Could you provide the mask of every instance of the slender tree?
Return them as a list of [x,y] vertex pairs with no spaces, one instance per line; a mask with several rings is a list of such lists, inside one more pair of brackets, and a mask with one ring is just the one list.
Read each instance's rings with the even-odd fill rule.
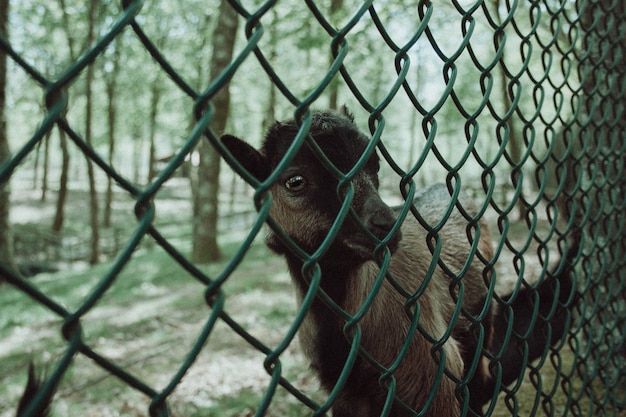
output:
[[[191,193],[194,204],[193,205],[192,219],[195,219],[198,215],[199,205],[195,203],[199,188],[199,182],[198,169],[194,169],[194,165],[193,158],[189,158],[185,163],[183,170],[189,173],[189,180]],[[196,74],[194,87],[198,90],[201,89],[207,78],[207,73],[208,63],[203,60],[197,60],[196,65]],[[198,52],[202,55],[206,54],[208,57],[211,51],[207,51],[210,37],[203,35],[197,48]],[[208,33],[209,27],[211,20],[210,16],[206,16],[203,24],[198,27],[198,33]],[[197,121],[194,114],[189,114],[189,130],[193,129]]]
[[148,181],[152,181],[157,174],[156,169],[156,148],[155,139],[157,131],[157,122],[159,106],[162,94],[160,83],[161,81],[160,72],[157,71],[150,87],[151,96],[150,97],[150,119],[148,133],[149,152],[148,159]]
[[[88,158],[87,163],[87,169],[89,188],[90,212],[91,240],[91,252],[89,261],[92,265],[98,263],[100,255],[100,250],[99,246],[100,234],[98,217],[99,205],[97,190],[95,179],[94,164]],[[85,119],[85,140],[88,145],[92,146],[93,97],[94,65],[89,65],[86,70],[86,85],[85,94],[86,98]],[[88,18],[89,28],[87,38],[87,44],[91,45],[95,38],[94,28],[96,17],[96,11],[98,2],[95,0],[91,0],[89,5]]]
[[[52,129],[46,135],[43,142],[43,162],[42,170],[41,185],[41,193],[40,200],[42,203],[47,201],[48,181],[49,165],[50,147],[50,143],[52,135]],[[39,156],[39,151],[41,147],[42,142],[39,142],[38,145],[37,156],[37,160]],[[36,174],[35,176],[35,182],[36,180]]]
[[[117,79],[119,72],[120,50],[122,46],[120,36],[113,45],[114,49],[111,59],[111,71],[105,75],[105,84],[107,99],[107,120],[109,135],[109,162],[112,166],[116,147],[116,133],[117,107],[116,102],[117,94]],[[111,226],[113,191],[113,182],[110,176],[107,176],[107,185],[105,195],[104,213],[103,226],[107,228]]]
[[[68,184],[69,177],[70,155],[65,132],[59,128],[59,138],[62,155],[62,161],[59,182],[59,189],[57,194],[57,198],[55,206],[55,213],[52,226],[52,231],[56,233],[60,233],[63,227],[65,218],[65,208],[69,189]],[[63,25],[62,26],[65,30],[68,51],[70,59],[74,61],[76,57],[75,43],[72,32],[70,29],[72,27],[66,5],[64,0],[59,0],[59,4],[62,12],[61,16]]]
[[[145,173],[147,176],[146,181],[151,182],[157,175],[157,147],[155,142],[159,127],[159,108],[163,99],[167,92],[163,85],[162,71],[158,65],[154,64],[152,73],[153,75],[149,84],[149,96],[148,100],[149,106],[149,118],[147,121],[147,135],[144,135],[143,130],[139,124],[135,124],[133,129],[142,133],[133,135],[137,138],[143,138],[135,142],[136,146],[137,156],[141,151],[143,139],[147,137],[148,145],[148,153],[147,170]],[[166,49],[167,45],[167,34],[169,31],[168,21],[162,21],[158,23],[162,34],[155,42],[157,49],[162,50]],[[140,157],[135,158],[135,181],[140,183]]]
[[68,194],[68,184],[69,172],[70,156],[65,133],[62,129],[59,129],[59,140],[62,157],[61,174],[60,172],[59,189],[56,202],[55,216],[53,220],[52,231],[56,233],[60,233],[63,227],[65,210],[64,209]]
[[[43,141],[38,142],[35,154],[34,174],[33,189],[37,189],[38,183],[38,176],[40,159],[43,159],[42,165],[40,202],[44,203],[48,200],[49,182],[50,154],[50,143],[52,139],[52,130],[47,132]],[[42,105],[42,111],[45,111],[44,107]]]
[[[338,108],[339,82],[340,75],[336,75],[333,79],[329,85],[328,89],[329,103],[329,108],[334,109]],[[339,13],[343,7],[343,0],[331,0],[329,12],[331,18],[335,18]],[[332,65],[334,58],[331,53],[329,61],[329,64]]]
[[[213,261],[220,258],[220,252],[217,240],[218,201],[220,166],[220,155],[210,145],[207,141],[202,141],[198,147],[199,158],[197,191],[194,197],[194,228],[192,260],[200,263]],[[238,25],[238,16],[227,0],[221,0],[217,20],[213,34],[213,50],[209,72],[211,80],[215,80],[232,60]],[[215,113],[211,125],[212,129],[219,134],[225,130],[229,112],[230,98],[229,87],[227,83],[213,99]]]
[[[10,188],[8,179],[0,183],[0,263],[14,268],[13,247],[13,236],[9,217],[10,211]],[[10,158],[10,151],[8,141],[6,123],[6,98],[7,64],[6,54],[0,50],[0,165]],[[0,0],[0,36],[8,37],[8,24],[9,0]],[[0,283],[5,280],[0,273]]]
[[[262,129],[265,133],[269,127],[275,123],[276,119],[277,89],[274,83],[270,83],[268,94],[267,104],[262,122]],[[277,55],[277,46],[278,38],[272,30],[268,34],[270,47],[269,56],[269,61],[273,66]],[[278,16],[275,8],[272,8],[268,13],[271,18],[271,22],[274,23],[278,21]]]
[[[514,112],[509,118],[504,121],[508,129],[508,139],[507,146],[509,158],[514,165],[514,184],[519,181],[519,174],[522,168],[520,164],[522,157],[522,143],[514,118]],[[504,59],[506,52],[506,48],[500,59],[499,84],[501,92],[501,97],[504,104],[505,112],[509,110],[513,104],[509,92],[509,81],[506,66]],[[493,13],[499,26],[502,27],[503,20],[500,14],[502,6],[501,0],[495,0]],[[519,218],[523,218],[526,211],[526,207],[523,198],[519,198],[516,203]],[[502,38],[498,40],[499,43],[503,41]]]

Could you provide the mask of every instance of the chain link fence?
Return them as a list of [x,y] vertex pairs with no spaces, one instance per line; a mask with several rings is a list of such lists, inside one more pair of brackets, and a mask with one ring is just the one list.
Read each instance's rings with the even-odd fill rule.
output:
[[[227,261],[213,269],[195,264],[159,227],[155,200],[199,145],[210,145],[226,158],[213,122],[223,109],[219,96],[234,78],[256,66],[254,77],[268,81],[290,115],[305,120],[311,108],[324,108],[334,93],[349,104],[361,126],[380,142],[379,151],[386,164],[381,174],[382,188],[401,205],[409,185],[443,181],[451,191],[462,189],[481,205],[479,211],[493,228],[499,286],[520,290],[547,279],[572,235],[579,239],[580,251],[572,260],[579,299],[567,301],[567,336],[526,367],[524,374],[486,407],[486,415],[626,415],[626,334],[625,189],[623,177],[626,129],[626,14],[621,0],[453,1],[448,3],[423,1],[405,5],[371,1],[358,4],[297,2],[285,6],[276,1],[245,3],[224,0],[220,10],[234,11],[243,26],[232,58],[208,84],[196,89],[142,28],[145,17],[162,13],[140,1],[124,0],[118,14],[108,16],[111,22],[77,59],[54,77],[43,74],[7,36],[0,37],[0,48],[15,68],[37,83],[45,98],[45,111],[37,128],[0,167],[0,184],[16,178],[26,161],[56,126],[62,130],[74,146],[135,205],[126,214],[137,219],[116,261],[93,269],[95,277],[77,306],[46,293],[46,286],[22,277],[8,264],[0,263],[0,272],[11,286],[0,290],[24,293],[54,315],[63,339],[63,353],[48,361],[47,381],[35,402],[47,396],[88,359],[138,394],[135,402],[145,405],[143,415],[324,415],[335,398],[306,387],[305,377],[286,371],[292,361],[304,361],[296,352],[296,334],[305,312],[292,305],[281,335],[271,344],[253,328],[259,312],[233,313],[239,299],[225,291],[252,252],[260,250],[255,242],[268,216],[267,196],[269,185],[246,178],[253,186],[236,192],[242,202],[264,201]],[[68,115],[69,87],[89,70],[123,33],[139,42],[157,64],[162,83],[173,83],[193,108],[194,123],[165,166],[146,186],[139,186],[91,146]],[[155,381],[129,365],[128,358],[103,349],[89,335],[95,322],[89,318],[103,305],[147,239],[180,266],[174,274],[199,286],[208,309],[193,342],[184,343],[182,356]],[[255,353],[234,367],[263,366],[268,378],[245,412],[208,411],[200,406],[173,408],[167,404],[195,368],[221,339],[212,336],[223,326],[230,328],[236,344],[248,346]],[[276,63],[276,47],[265,40],[292,36],[281,32],[281,24],[296,10],[308,16],[301,30],[316,32],[328,59],[327,72],[311,83],[306,65],[286,70]],[[247,110],[230,106],[228,127],[246,134]],[[110,415],[132,415],[112,398]],[[360,43],[366,30],[378,34],[375,46]],[[148,322],[159,324],[169,312],[150,311]],[[306,88],[290,87],[290,77],[307,78]],[[208,402],[218,402],[220,396],[198,389]],[[140,300],[147,290],[142,286],[130,294]],[[185,326],[185,319],[169,314],[178,326]],[[147,348],[158,348],[148,340],[135,340]],[[63,395],[69,403],[77,398],[66,390]],[[201,381],[212,379],[210,368]],[[282,265],[274,273],[285,276]],[[236,403],[250,400],[234,396]],[[365,58],[376,64],[363,66]]]

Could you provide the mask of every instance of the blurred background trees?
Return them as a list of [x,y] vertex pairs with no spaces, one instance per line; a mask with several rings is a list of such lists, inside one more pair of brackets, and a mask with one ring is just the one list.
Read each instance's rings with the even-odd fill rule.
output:
[[[516,203],[523,216],[523,199],[510,203],[510,195],[534,192],[537,187],[533,173],[549,147],[576,112],[571,97],[578,81],[576,72],[564,73],[561,63],[573,65],[570,26],[551,27],[551,10],[544,5],[516,3],[513,10],[499,0],[459,2],[467,15],[451,4],[437,4],[428,18],[428,35],[422,34],[404,54],[391,49],[390,41],[400,48],[412,41],[421,18],[422,2],[385,1],[376,4],[376,18],[386,26],[388,39],[384,39],[367,12],[345,38],[349,49],[343,67],[362,97],[358,100],[342,77],[336,77],[312,107],[320,108],[348,105],[362,129],[367,130],[370,113],[364,108],[378,108],[393,90],[400,65],[409,65],[406,83],[381,111],[386,123],[382,141],[403,170],[418,168],[414,178],[418,185],[440,181],[452,172],[473,194],[484,194],[488,181],[497,183],[499,210],[510,213]],[[194,98],[178,86],[145,49],[135,32],[129,27],[68,88],[67,122],[115,170],[139,186],[148,186],[171,160],[195,125]],[[37,223],[59,236],[79,235],[90,242],[85,261],[95,263],[108,255],[101,250],[113,234],[118,241],[132,226],[125,206],[135,202],[87,158],[62,129],[52,129],[13,178],[12,222],[16,224]],[[229,86],[214,99],[215,115],[211,126],[217,134],[227,131],[258,145],[266,127],[274,121],[294,116],[293,98],[301,100],[314,91],[332,63],[331,38],[303,3],[292,0],[277,4],[259,20],[264,32],[258,47],[290,94],[284,95],[252,55],[235,74]],[[200,95],[246,43],[241,17],[223,0],[169,2],[156,0],[147,2],[135,21],[183,80]],[[230,232],[239,221],[241,231],[249,226],[237,216],[253,209],[242,195],[251,191],[226,169],[220,175],[220,157],[204,139],[155,198],[157,221],[187,234],[185,249],[197,263],[218,259],[220,230]],[[49,80],[61,76],[123,13],[119,1],[25,0],[13,3],[8,17],[12,47]],[[29,140],[45,116],[42,87],[10,59],[8,66],[5,115],[8,141],[0,137],[0,151],[6,156],[6,144],[17,150]],[[356,10],[341,0],[327,0],[318,6],[336,28],[347,23]],[[43,204],[53,207],[33,219],[20,215],[20,203],[36,204],[30,196],[36,191]],[[386,165],[383,170],[383,191],[390,200],[399,199],[397,175]],[[178,197],[177,210],[158,203],[168,193]],[[65,214],[72,205],[84,206],[79,216]],[[466,159],[464,155],[469,142],[479,157]],[[530,50],[529,39],[546,48]]]

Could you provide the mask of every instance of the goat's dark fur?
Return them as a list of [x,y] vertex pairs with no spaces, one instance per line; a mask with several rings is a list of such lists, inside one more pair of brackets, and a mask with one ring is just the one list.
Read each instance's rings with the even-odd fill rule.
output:
[[[24,415],[27,409],[41,391],[44,380],[43,378],[37,375],[33,363],[30,363],[28,373],[28,379],[22,396],[19,403],[16,416],[20,417]],[[50,406],[52,394],[46,398],[42,398],[34,407],[31,411],[30,417],[48,417],[50,414]]]
[[[428,404],[427,416],[460,416],[462,392],[456,382],[466,376],[477,351],[500,352],[509,325],[498,314],[498,302],[487,299],[490,274],[484,263],[492,259],[493,252],[489,228],[482,220],[468,228],[469,220],[455,208],[437,235],[442,242],[438,265],[428,283],[423,283],[433,259],[427,230],[410,214],[402,224],[401,233],[391,236],[398,214],[382,201],[378,193],[378,156],[374,152],[351,182],[355,192],[351,206],[354,213],[377,239],[372,239],[350,215],[346,218],[332,244],[319,260],[322,273],[321,286],[334,302],[350,314],[358,313],[379,274],[379,266],[374,260],[374,250],[379,241],[387,238],[392,257],[388,271],[407,294],[413,294],[426,285],[418,299],[420,331],[415,334],[401,363],[393,373],[396,383],[396,399],[389,415],[396,417],[413,415],[402,403],[418,412]],[[309,253],[314,253],[326,237],[340,210],[345,192],[338,190],[338,182],[308,145],[303,145],[271,190],[273,198],[271,215],[275,222],[296,244]],[[362,332],[361,347],[374,360],[386,368],[393,364],[406,338],[411,318],[405,307],[408,300],[385,278],[375,299],[358,324]],[[300,329],[302,345],[326,391],[333,389],[344,367],[351,341],[344,333],[344,320],[317,297]],[[309,134],[336,168],[345,174],[353,168],[368,146],[368,139],[356,126],[348,112],[321,111],[314,113]],[[381,415],[388,391],[379,381],[381,374],[365,355],[358,357],[340,394],[333,405],[333,417],[372,417]],[[236,159],[253,175],[262,181],[268,178],[286,153],[299,129],[295,121],[276,123],[269,131],[260,151],[230,135],[223,136],[222,141]],[[432,186],[418,193],[413,204],[425,221],[434,226],[443,219],[451,199],[445,186]],[[489,370],[489,360],[483,355],[469,383],[471,409],[479,415],[485,403],[495,396],[496,381]],[[265,241],[270,248],[285,257],[301,301],[309,289],[309,279],[303,273],[303,263],[272,230]],[[542,284],[538,290],[543,314],[550,310],[558,287],[558,299],[562,302],[568,299],[572,288],[568,269],[563,269],[560,275]],[[500,383],[507,384],[519,377],[523,363],[518,345],[525,343],[514,333],[499,362],[504,371]],[[552,342],[561,339],[565,327],[541,322],[527,341],[531,360],[540,356],[547,343],[547,327],[552,329]],[[531,290],[522,290],[512,304],[515,330],[523,334],[533,313]],[[460,284],[463,288],[462,310],[449,337],[445,336],[460,294]],[[439,365],[441,351],[433,351],[432,339],[441,341],[448,375],[440,376]],[[459,203],[471,218],[478,212],[470,198],[460,195]],[[472,325],[481,314],[485,342],[478,347],[477,325]],[[453,284],[452,277],[460,273],[469,259],[469,264],[460,282]],[[477,255],[470,255],[471,242],[477,238]],[[431,403],[428,399],[431,390],[436,391]]]

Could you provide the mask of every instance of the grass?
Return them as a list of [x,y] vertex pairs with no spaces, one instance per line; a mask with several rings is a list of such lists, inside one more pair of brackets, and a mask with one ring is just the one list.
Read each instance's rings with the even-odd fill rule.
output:
[[[204,296],[204,286],[191,276],[157,246],[144,245],[136,252],[108,291],[81,320],[84,341],[95,350],[156,390],[164,389],[193,345],[211,313]],[[271,380],[263,366],[265,356],[252,347],[222,321],[218,321],[200,355],[168,400],[172,415],[176,417],[253,416],[267,393]],[[0,287],[0,417],[11,417],[25,382],[28,363],[48,364],[49,372],[65,351],[66,343],[60,332],[63,320],[14,288],[7,285]],[[296,308],[295,297],[283,260],[269,253],[262,243],[254,243],[243,261],[222,287],[226,297],[225,310],[251,334],[272,350],[281,343],[294,317]],[[562,415],[568,411],[570,396],[579,397],[577,406],[584,415],[596,415],[589,397],[601,401],[607,389],[600,383],[590,384],[581,395],[583,386],[576,372],[578,355],[566,346],[559,354],[561,363],[554,367],[548,360],[537,374],[531,376],[529,371],[519,387],[501,395],[492,415],[498,417],[515,415],[528,417],[535,408],[538,415]],[[150,398],[111,375],[82,355],[77,355],[61,383],[54,404],[54,416],[147,416]],[[77,309],[98,283],[113,267],[112,261],[79,271],[65,271],[37,276],[30,281],[51,298],[71,311]],[[282,374],[299,389],[320,403],[325,399],[295,339],[281,356]],[[268,408],[267,416],[309,416],[312,411],[279,386]],[[201,267],[211,278],[218,275],[238,248],[236,243],[222,242],[226,261]],[[187,253],[179,227],[160,227]],[[605,415],[626,416],[626,412],[607,408]],[[125,234],[130,237],[133,225],[131,221]],[[615,391],[626,397],[624,386]]]
[[[204,286],[200,284],[159,248],[138,251],[110,289],[81,320],[85,342],[97,351],[158,390],[165,386],[191,348],[211,312],[204,299]],[[183,382],[169,399],[173,415],[245,415],[250,408],[258,405],[270,380],[262,366],[264,355],[257,352],[223,323],[219,322],[199,358]],[[62,320],[13,287],[2,286],[0,294],[0,416],[10,416],[23,387],[28,362],[53,363],[61,357],[66,345],[60,334]],[[229,278],[223,288],[227,296],[225,309],[239,323],[267,346],[276,346],[283,338],[295,309],[295,300],[282,260],[271,255],[262,244],[255,244],[247,254],[244,265]],[[55,403],[55,415],[146,415],[149,399],[108,374],[89,360],[79,355],[62,382]],[[32,281],[42,292],[71,311],[76,309],[99,281],[111,269],[111,262],[79,272],[63,272],[37,276]],[[295,341],[283,357],[285,374],[292,379],[308,371]],[[204,267],[208,276],[214,276],[226,266],[223,262]],[[236,250],[236,245],[226,245],[225,252],[230,255]],[[314,380],[310,377],[303,380],[316,391]]]

